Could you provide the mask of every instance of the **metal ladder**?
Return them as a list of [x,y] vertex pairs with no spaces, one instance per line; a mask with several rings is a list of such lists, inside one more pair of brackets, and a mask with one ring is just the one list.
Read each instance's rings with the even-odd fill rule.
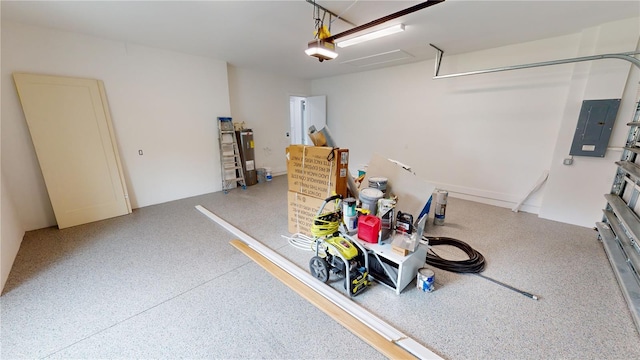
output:
[[239,150],[231,117],[218,117],[219,144],[221,168],[222,189],[225,194],[231,189],[237,186],[237,184],[241,185],[243,189],[247,189]]
[[640,221],[637,208],[640,191],[640,165],[635,160],[640,160],[637,156],[640,152],[640,99],[638,99],[634,116],[632,122],[627,123],[630,128],[624,149],[620,161],[616,162],[618,168],[610,194],[605,195],[607,202],[602,222],[595,223],[606,253],[619,284],[637,328],[640,332]]

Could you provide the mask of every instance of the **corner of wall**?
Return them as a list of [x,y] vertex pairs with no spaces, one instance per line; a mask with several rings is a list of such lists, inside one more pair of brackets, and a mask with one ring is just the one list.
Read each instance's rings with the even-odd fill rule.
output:
[[286,161],[284,155],[286,147],[290,144],[290,139],[286,134],[290,132],[290,97],[295,94],[306,94],[310,92],[311,81],[263,71],[232,66],[228,64],[229,78],[229,90],[231,114],[235,121],[243,122],[254,131],[256,168],[270,167],[274,175],[286,173]]

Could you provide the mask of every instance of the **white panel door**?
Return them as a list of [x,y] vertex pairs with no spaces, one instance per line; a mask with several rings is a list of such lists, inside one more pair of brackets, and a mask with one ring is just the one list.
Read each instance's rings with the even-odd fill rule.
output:
[[16,73],[14,77],[18,93],[59,228],[64,228],[131,213],[131,209],[123,176],[103,85],[99,80]]
[[303,121],[304,117],[303,109],[304,109],[305,98],[297,96],[290,96],[290,130],[289,134],[290,138],[290,144],[292,145],[303,144],[304,142],[305,132],[303,131],[304,123]]
[[319,131],[326,126],[326,95],[320,96],[305,97],[304,124],[304,144],[309,145],[314,145],[311,139],[308,135],[308,128],[313,125]]

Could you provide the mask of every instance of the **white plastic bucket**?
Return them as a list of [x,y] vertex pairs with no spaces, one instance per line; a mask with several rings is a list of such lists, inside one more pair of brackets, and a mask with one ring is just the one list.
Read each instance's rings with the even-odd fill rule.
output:
[[368,180],[368,185],[370,188],[374,188],[380,190],[381,190],[385,195],[387,191],[388,179],[385,177],[370,177]]
[[383,198],[384,195],[382,191],[374,188],[366,188],[361,190],[359,194],[359,198],[362,203],[361,208],[369,210],[369,214],[376,216],[377,211],[377,203],[379,199]]

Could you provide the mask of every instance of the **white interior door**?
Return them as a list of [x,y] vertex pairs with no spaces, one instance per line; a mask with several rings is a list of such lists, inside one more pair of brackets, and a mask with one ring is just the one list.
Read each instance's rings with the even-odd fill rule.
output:
[[304,123],[303,120],[304,116],[305,98],[298,96],[290,96],[290,132],[287,134],[290,138],[290,144],[292,145],[303,144],[305,135],[303,128]]
[[308,135],[308,128],[313,125],[318,131],[322,129],[326,126],[326,98],[325,94],[320,96],[305,97],[304,119],[303,124],[304,135],[303,137],[304,141],[303,143],[307,145],[314,145],[311,139]]
[[131,213],[131,208],[128,197],[109,113],[103,84],[99,80],[16,73],[14,78],[22,106],[55,215],[59,229]]

